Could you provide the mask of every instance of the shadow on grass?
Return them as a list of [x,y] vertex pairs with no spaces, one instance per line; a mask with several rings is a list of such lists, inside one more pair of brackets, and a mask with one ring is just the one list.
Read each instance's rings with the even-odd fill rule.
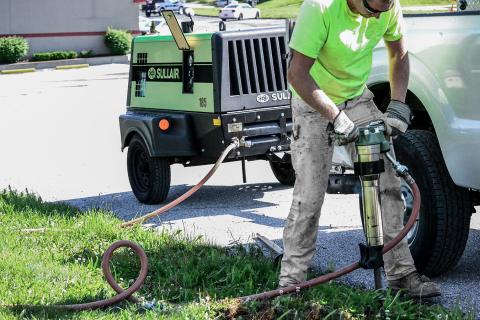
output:
[[10,188],[0,191],[0,200],[4,206],[11,207],[14,212],[22,213],[34,211],[46,216],[54,216],[73,217],[84,214],[79,209],[64,203],[54,203],[44,202],[39,195],[31,193],[27,190],[23,191],[18,191],[10,189]]

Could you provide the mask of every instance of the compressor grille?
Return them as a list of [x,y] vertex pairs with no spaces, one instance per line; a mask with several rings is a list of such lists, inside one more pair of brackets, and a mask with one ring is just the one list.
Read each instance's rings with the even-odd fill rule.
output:
[[246,94],[272,92],[283,90],[287,90],[286,79],[286,59],[284,59],[286,54],[285,43],[285,38],[282,36],[273,36],[275,37],[232,40],[228,41],[228,50],[230,93],[231,96]]
[[215,110],[219,112],[226,112],[268,107],[283,106],[290,104],[290,95],[286,78],[288,48],[286,44],[286,29],[281,27],[271,27],[229,32],[217,32],[212,36],[213,61]]

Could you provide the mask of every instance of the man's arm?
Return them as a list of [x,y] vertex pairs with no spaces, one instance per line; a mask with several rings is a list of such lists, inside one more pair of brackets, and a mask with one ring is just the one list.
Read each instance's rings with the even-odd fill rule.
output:
[[406,95],[408,86],[409,76],[409,62],[408,55],[403,38],[399,39],[401,40],[391,42],[385,41],[389,54],[389,74],[391,89],[391,100],[386,110],[387,118],[386,117],[387,133],[392,136],[395,136],[406,131],[411,123],[412,116],[409,106],[405,104]]
[[388,50],[389,54],[389,76],[391,88],[391,99],[400,101],[405,103],[406,95],[408,86],[409,76],[409,63],[408,52],[406,48],[403,36],[400,40],[390,42],[385,40],[385,44]]
[[334,103],[317,85],[309,73],[311,67],[315,60],[292,49],[292,57],[288,71],[287,77],[288,81],[303,100],[329,120],[333,122],[339,111]]

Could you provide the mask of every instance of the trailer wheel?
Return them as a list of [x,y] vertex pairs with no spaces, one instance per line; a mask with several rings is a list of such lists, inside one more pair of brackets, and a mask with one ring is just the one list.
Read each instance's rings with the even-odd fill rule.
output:
[[[400,162],[408,167],[411,174],[416,181],[421,193],[421,207],[419,219],[413,229],[408,235],[409,246],[417,268],[421,272],[429,276],[437,276],[454,267],[462,256],[468,237],[471,214],[471,201],[467,189],[456,186],[448,173],[436,136],[432,132],[421,130],[410,130],[393,141],[397,157]],[[413,200],[406,184],[402,186],[406,207],[404,223],[408,220]]]
[[150,157],[148,150],[143,139],[136,135],[132,139],[129,145],[127,157],[127,167],[130,185],[134,194],[139,201],[146,204],[157,204],[163,202],[167,197],[170,187],[170,164],[168,159],[157,157]]
[[291,162],[291,158],[290,154],[285,153],[283,158],[275,157],[270,159],[269,162],[274,175],[279,182],[284,185],[293,186],[295,182],[295,172]]

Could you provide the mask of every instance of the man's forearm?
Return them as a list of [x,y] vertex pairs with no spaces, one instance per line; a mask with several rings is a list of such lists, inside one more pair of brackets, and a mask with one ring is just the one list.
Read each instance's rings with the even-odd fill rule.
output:
[[297,77],[298,80],[294,81],[290,83],[302,99],[309,105],[316,110],[326,118],[332,122],[338,114],[339,111],[334,102],[320,89],[308,73],[302,77]]
[[401,53],[403,54],[390,55],[389,59],[390,69],[389,75],[391,88],[391,99],[400,101],[405,102],[408,87],[409,75],[409,63],[408,52]]

